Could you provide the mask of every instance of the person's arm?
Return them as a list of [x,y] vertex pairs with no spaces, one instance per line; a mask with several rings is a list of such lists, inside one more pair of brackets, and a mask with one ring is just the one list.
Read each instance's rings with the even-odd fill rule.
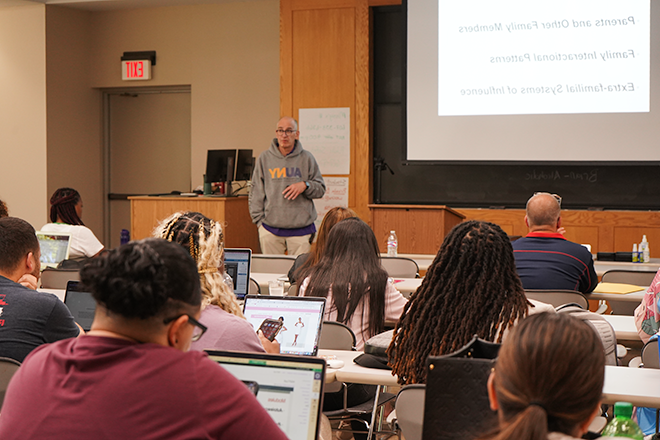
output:
[[590,253],[588,253],[587,263],[587,267],[584,273],[580,282],[581,291],[584,293],[589,293],[593,291],[596,287],[598,283],[598,277],[595,270],[593,259]]
[[38,280],[34,275],[30,274],[24,274],[18,281],[18,283],[29,289],[33,290],[37,290],[38,286]]
[[90,228],[84,227],[79,228],[78,237],[81,246],[86,257],[95,257],[99,255],[104,249],[104,245],[99,241]]
[[276,354],[280,354],[280,343],[275,340],[271,341],[266,338],[263,334],[261,330],[257,330],[257,335],[264,349],[267,353]]
[[388,278],[385,294],[385,321],[398,321],[408,301],[396,288],[391,280]]
[[249,195],[249,210],[252,220],[257,226],[261,225],[265,215],[264,211],[265,207],[265,190],[261,162],[261,156],[257,159],[253,174],[251,187]]

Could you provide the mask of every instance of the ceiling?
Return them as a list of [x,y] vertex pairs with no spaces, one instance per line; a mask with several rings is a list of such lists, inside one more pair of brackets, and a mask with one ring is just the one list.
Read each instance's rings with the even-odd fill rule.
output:
[[253,1],[257,0],[0,0],[0,7],[7,6],[17,6],[35,4],[59,5],[83,10],[94,11],[105,11],[125,9],[133,9],[151,7],[202,4],[214,4],[238,2]]

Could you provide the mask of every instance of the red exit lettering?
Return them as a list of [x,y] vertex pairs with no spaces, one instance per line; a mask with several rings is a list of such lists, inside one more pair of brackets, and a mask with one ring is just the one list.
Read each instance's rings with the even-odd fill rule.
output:
[[144,77],[144,61],[126,61],[126,78],[140,78]]

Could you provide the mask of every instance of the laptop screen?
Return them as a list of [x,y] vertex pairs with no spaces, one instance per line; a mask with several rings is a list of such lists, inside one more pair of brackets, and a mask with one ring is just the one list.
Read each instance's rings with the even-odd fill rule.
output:
[[257,399],[287,436],[293,440],[313,440],[317,438],[322,407],[322,393],[325,374],[325,363],[324,359],[241,352],[217,351],[207,350],[209,357],[251,388]]
[[40,260],[42,268],[45,267],[56,267],[62,261],[68,258],[69,255],[71,235],[67,233],[61,233],[37,231],[36,233],[40,248],[41,256]]
[[224,252],[225,268],[226,273],[232,277],[234,290],[237,299],[243,299],[249,292],[249,285],[251,261],[251,249],[225,248]]
[[96,307],[96,302],[91,293],[84,291],[81,284],[77,281],[68,281],[64,299],[64,304],[67,306],[76,322],[86,331],[90,331]]
[[278,297],[249,295],[245,297],[244,315],[256,330],[266,318],[283,320],[283,326],[275,338],[280,344],[281,353],[300,355],[313,356],[317,355],[319,337],[324,315],[325,303],[325,298],[315,297]]

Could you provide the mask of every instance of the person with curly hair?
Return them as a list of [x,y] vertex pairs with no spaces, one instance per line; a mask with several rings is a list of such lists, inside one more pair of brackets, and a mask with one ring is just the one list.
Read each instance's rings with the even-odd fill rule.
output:
[[99,241],[91,230],[85,226],[81,219],[83,206],[82,199],[79,193],[75,189],[69,188],[60,188],[55,191],[50,200],[50,218],[51,222],[42,227],[40,231],[49,232],[67,233],[71,235],[71,245],[69,255],[70,259],[85,257],[94,257],[99,255],[104,249],[103,244]]
[[[97,302],[93,324],[87,335],[42,346],[31,353],[14,376],[5,396],[0,423],[0,436],[3,440],[57,438],[96,439],[107,438],[128,438],[146,440],[169,439],[230,439],[234,438],[284,440],[288,439],[269,414],[243,383],[203,353],[189,350],[192,341],[202,336],[207,328],[200,322],[202,295],[196,263],[180,245],[162,239],[151,238],[125,244],[87,263],[81,270],[81,281]],[[37,415],[38,422],[26,423]]]
[[7,217],[9,216],[8,209],[6,204],[4,201],[0,200],[0,218]]
[[245,318],[234,294],[224,280],[224,237],[221,225],[198,212],[177,212],[161,222],[154,231],[153,236],[180,244],[196,262],[202,288],[202,319],[210,330],[201,338],[192,344],[192,348],[196,350],[212,349],[280,353],[279,343],[270,341],[261,334],[257,334],[252,326]]
[[478,221],[468,221],[455,226],[445,238],[421,285],[411,297],[396,326],[391,344],[388,348],[389,363],[400,384],[426,383],[425,365],[427,357],[448,354],[457,350],[467,344],[475,334],[485,340],[501,343],[504,335],[517,321],[531,313],[542,311],[555,311],[550,305],[527,299],[516,271],[512,246],[506,233],[496,224]]
[[494,369],[488,381],[488,390],[491,408],[498,412],[500,425],[496,431],[481,438],[490,440],[577,440],[585,434],[593,418],[599,414],[605,371],[605,357],[602,343],[597,333],[585,322],[566,314],[541,313],[529,317],[520,322],[503,343]]

